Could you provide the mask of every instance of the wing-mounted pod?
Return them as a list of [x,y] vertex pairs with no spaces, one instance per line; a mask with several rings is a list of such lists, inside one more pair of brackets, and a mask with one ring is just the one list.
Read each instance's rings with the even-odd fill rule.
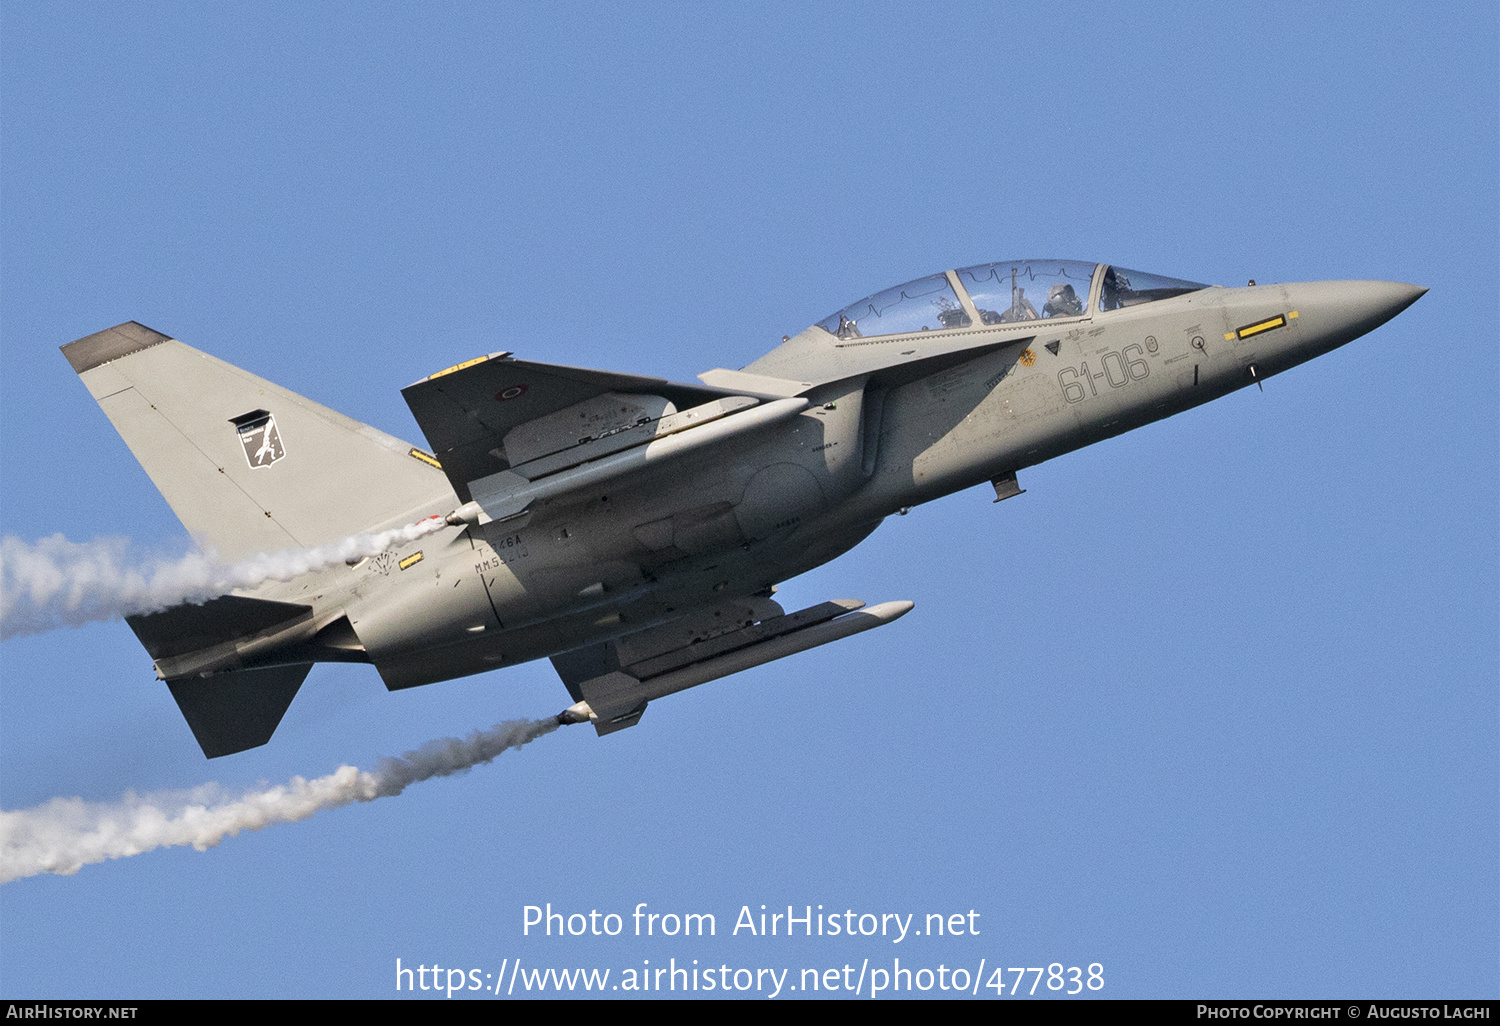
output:
[[660,379],[515,360],[500,352],[435,374],[402,390],[403,394],[463,505],[449,518],[454,522],[485,523],[519,515],[539,502],[660,465],[685,454],[784,421],[808,407],[808,400],[673,383]]
[[712,608],[612,641],[553,657],[553,663],[577,703],[558,715],[560,724],[592,722],[600,736],[636,725],[649,701],[892,622],[914,607],[910,601],[889,601],[867,609],[860,600],[833,600],[787,615],[771,600],[746,599]]

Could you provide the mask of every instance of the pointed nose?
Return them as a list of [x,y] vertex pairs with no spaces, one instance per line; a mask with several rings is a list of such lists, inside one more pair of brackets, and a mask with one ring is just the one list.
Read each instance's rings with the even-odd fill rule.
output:
[[1341,313],[1351,324],[1361,326],[1361,333],[1371,330],[1396,316],[1427,292],[1427,288],[1406,283],[1377,281],[1353,281],[1329,283],[1339,287],[1336,291],[1342,308]]
[[1362,335],[1385,323],[1407,308],[1429,290],[1425,287],[1399,282],[1371,281],[1330,281],[1305,283],[1296,286],[1293,295],[1306,325],[1317,330],[1328,348],[1336,347]]

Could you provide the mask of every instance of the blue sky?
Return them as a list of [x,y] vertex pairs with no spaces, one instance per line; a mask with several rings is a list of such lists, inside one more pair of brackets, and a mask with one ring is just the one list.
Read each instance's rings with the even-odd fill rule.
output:
[[[788,609],[835,597],[917,602],[898,624],[655,703],[640,727],[604,739],[567,729],[466,775],[228,841],[210,852],[160,851],[0,888],[0,994],[7,996],[394,996],[395,961],[497,972],[502,964],[623,969],[667,962],[800,969],[888,965],[1103,966],[1106,997],[1496,996],[1500,951],[1500,708],[1497,704],[1497,14],[1481,6],[1258,5],[626,6],[6,4],[0,16],[0,528],[19,537],[125,535],[144,550],[182,551],[184,532],[55,347],[132,318],[398,436],[421,442],[398,388],[485,351],[687,380],[712,366],[738,367],[862,295],[936,270],[1027,256],[1097,260],[1215,284],[1353,278],[1414,281],[1432,292],[1373,335],[1267,383],[1023,473],[1024,496],[994,507],[979,488],[896,517],[843,559],[782,586]],[[8,641],[0,649],[0,805],[311,776],[568,703],[547,662],[389,695],[369,666],[319,666],[267,748],[207,764],[129,629],[120,622]],[[887,940],[727,936],[742,905],[898,914],[979,911],[979,936]],[[713,912],[715,939],[522,937],[522,907],[549,902],[567,912]]]

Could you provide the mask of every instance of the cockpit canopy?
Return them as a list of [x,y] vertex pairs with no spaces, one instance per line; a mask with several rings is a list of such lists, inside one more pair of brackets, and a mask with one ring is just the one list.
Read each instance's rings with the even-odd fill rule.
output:
[[981,265],[956,271],[960,285],[970,294],[984,324],[998,324],[1058,317],[1083,316],[1086,312],[1095,265],[1068,261],[1016,261]]
[[870,296],[819,322],[820,327],[842,339],[969,326],[972,320],[961,304],[946,274],[937,274],[915,280]]
[[845,339],[971,327],[977,318],[981,325],[998,325],[1035,320],[1076,318],[1090,315],[1092,302],[1102,313],[1202,290],[1206,285],[1105,265],[1059,260],[1022,260],[979,265],[920,278],[862,299],[816,324],[839,339]]
[[1102,276],[1099,306],[1104,311],[1129,307],[1175,297],[1210,287],[1206,285],[1105,265]]

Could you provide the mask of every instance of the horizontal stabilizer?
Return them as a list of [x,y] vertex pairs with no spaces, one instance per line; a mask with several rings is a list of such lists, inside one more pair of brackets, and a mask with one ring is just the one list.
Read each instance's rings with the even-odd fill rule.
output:
[[166,659],[250,637],[277,625],[299,619],[311,614],[312,606],[228,595],[199,604],[182,604],[160,612],[127,616],[127,622],[153,659]]
[[167,681],[172,694],[206,756],[216,758],[263,745],[269,741],[311,668],[311,663],[255,669],[242,669],[200,677],[173,678]]
[[[663,400],[678,409],[686,409],[736,394],[707,386],[672,383],[664,379],[519,360],[500,352],[436,373],[405,388],[401,392],[455,490],[466,503],[472,498],[468,483],[510,468],[515,459],[505,453],[507,436],[516,447],[515,429],[609,393]],[[647,407],[644,415],[653,420],[662,413]],[[535,447],[527,444],[522,460],[535,454]]]

